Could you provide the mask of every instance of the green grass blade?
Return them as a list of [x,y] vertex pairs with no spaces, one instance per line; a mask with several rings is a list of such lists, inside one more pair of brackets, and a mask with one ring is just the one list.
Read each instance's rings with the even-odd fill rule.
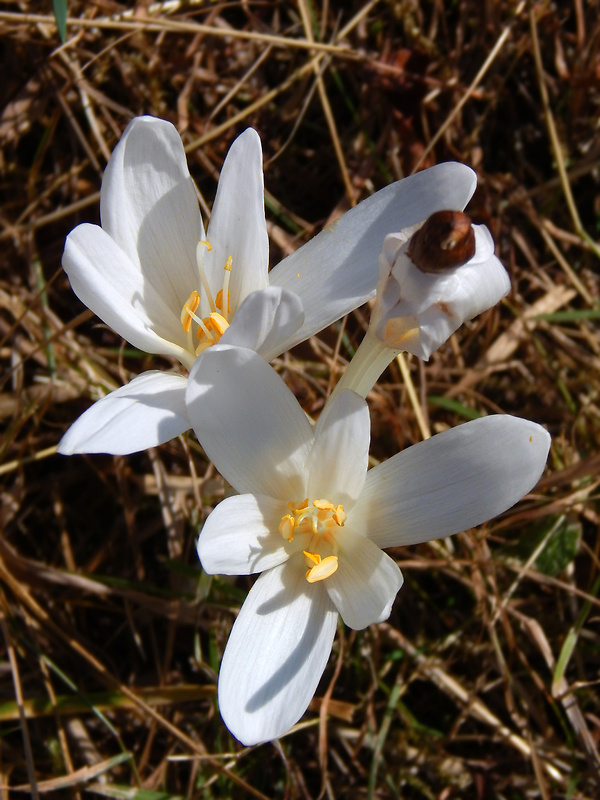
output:
[[53,0],[53,10],[59,35],[62,42],[64,43],[66,39],[67,2],[67,0]]

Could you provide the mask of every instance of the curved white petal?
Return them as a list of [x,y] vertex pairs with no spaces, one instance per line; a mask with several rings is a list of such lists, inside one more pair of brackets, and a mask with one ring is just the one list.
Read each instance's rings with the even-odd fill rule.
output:
[[221,273],[229,256],[232,260],[229,289],[231,294],[231,307],[234,313],[251,292],[265,288],[268,284],[268,238],[265,219],[262,156],[260,139],[256,131],[249,128],[233,142],[223,165],[207,234],[212,250],[206,254],[204,263],[212,281],[219,289],[222,282]]
[[221,715],[232,734],[245,745],[252,745],[280,737],[301,718],[315,692],[329,656],[337,624],[337,614],[322,584],[307,584],[300,556],[262,574],[251,590],[233,627],[221,665],[218,688],[218,696]]
[[73,290],[82,302],[118,333],[135,346],[146,352],[172,355],[178,358],[182,356],[185,339],[181,324],[162,299],[145,280],[126,255],[106,232],[97,225],[83,224],[76,227],[67,238],[61,264],[69,278]]
[[307,338],[366,301],[374,294],[379,272],[378,259],[385,236],[390,233],[422,221],[436,211],[446,209],[463,209],[473,194],[476,184],[476,174],[466,165],[450,162],[435,166],[397,182],[379,191],[346,213],[318,235],[285,259],[270,272],[269,279],[270,284],[284,287],[296,293],[301,299],[305,314],[305,322],[298,332],[282,345],[282,351]]
[[308,497],[312,499],[327,499],[335,505],[342,504],[346,512],[351,509],[363,488],[367,472],[370,437],[370,423],[368,406],[364,399],[350,391],[343,391],[325,406],[315,429],[315,443],[311,451],[306,464],[308,476]]
[[238,309],[232,322],[221,338],[221,343],[242,347],[253,350],[260,354],[265,360],[269,361],[272,353],[276,355],[280,352],[279,343],[284,341],[301,326],[304,318],[302,306],[298,297],[289,291],[276,287],[267,288],[251,293]]
[[158,371],[148,371],[135,378],[128,384],[115,390],[91,406],[69,429],[59,442],[57,451],[65,456],[80,453],[107,453],[117,455],[125,455],[143,450],[170,440],[190,428],[185,406],[185,391],[187,379],[182,376]]
[[403,582],[402,573],[394,561],[369,539],[353,531],[350,520],[337,537],[340,546],[339,559],[339,566],[335,573],[323,581],[330,598],[340,614],[345,624],[354,629],[362,629],[371,624],[381,622],[388,618],[395,598]]
[[290,512],[284,501],[261,495],[244,494],[224,499],[210,514],[201,531],[197,546],[198,554],[204,570],[210,574],[225,574],[232,575],[251,574],[264,571],[284,562],[289,558],[290,553],[301,548],[301,542],[295,548],[282,538],[278,530],[282,517]]
[[205,238],[194,187],[189,172],[181,138],[173,125],[165,120],[146,116],[136,118],[129,124],[111,156],[103,178],[101,193],[101,225],[124,251],[176,316],[192,291],[199,289],[195,254],[198,241]]
[[201,444],[216,467],[238,492],[260,494],[296,502],[306,497],[305,462],[313,442],[313,433],[307,418],[291,392],[274,370],[257,354],[250,350],[217,344],[200,355],[190,373],[186,398],[190,420]]
[[532,489],[540,478],[546,462],[550,444],[550,436],[542,427],[530,421],[507,415],[495,415],[468,422],[409,448],[368,472],[365,487],[352,512],[352,526],[369,536],[380,547],[406,546],[453,534],[484,522],[508,509]]

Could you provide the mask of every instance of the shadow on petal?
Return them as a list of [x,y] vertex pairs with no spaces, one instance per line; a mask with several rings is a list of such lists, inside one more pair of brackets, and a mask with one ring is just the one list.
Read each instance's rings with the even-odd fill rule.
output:
[[186,182],[178,184],[160,198],[148,213],[140,226],[137,244],[137,249],[145,285],[149,287],[148,296],[142,299],[150,306],[154,294],[161,298],[163,305],[171,311],[166,319],[160,319],[161,328],[168,330],[170,340],[185,348],[187,344],[186,336],[179,320],[180,311],[191,292],[200,289],[196,263],[196,247],[201,235],[201,223],[198,207],[190,185]]
[[[308,607],[308,613],[304,618],[304,628],[302,634],[289,654],[277,669],[271,674],[267,680],[248,700],[245,710],[250,713],[257,711],[279,694],[293,681],[306,664],[317,657],[316,650],[323,646],[321,641],[324,630],[327,626],[327,612],[330,608],[330,603],[322,586],[315,584],[311,585],[306,582],[301,558],[297,557],[291,559],[285,564],[281,574],[283,589],[276,595],[259,607],[256,613],[264,617],[281,610],[289,603],[290,597],[309,596],[311,601]],[[290,606],[290,613],[294,613],[294,609]]]

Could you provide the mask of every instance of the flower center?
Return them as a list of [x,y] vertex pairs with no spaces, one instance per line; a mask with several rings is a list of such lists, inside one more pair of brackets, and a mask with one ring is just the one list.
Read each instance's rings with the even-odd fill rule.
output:
[[306,578],[309,583],[325,580],[338,569],[338,555],[339,547],[336,540],[336,531],[344,525],[347,516],[342,505],[335,506],[326,499],[313,500],[311,504],[307,498],[299,503],[289,502],[290,513],[283,516],[279,526],[279,533],[290,543],[296,535],[302,535],[309,538],[303,551],[307,567]]
[[[198,243],[196,250],[196,258],[201,287],[206,296],[210,310],[210,314],[203,318],[197,316],[196,312],[200,304],[200,293],[194,290],[183,305],[180,319],[183,329],[188,335],[188,343],[190,348],[196,356],[211,346],[218,343],[222,335],[229,326],[231,313],[230,300],[230,293],[228,289],[232,265],[232,259],[229,255],[224,267],[223,285],[214,298],[207,280],[203,266],[204,254],[212,250],[212,246],[208,242],[203,240]],[[192,327],[193,321],[196,325],[196,336],[199,341],[198,345],[194,347]]]

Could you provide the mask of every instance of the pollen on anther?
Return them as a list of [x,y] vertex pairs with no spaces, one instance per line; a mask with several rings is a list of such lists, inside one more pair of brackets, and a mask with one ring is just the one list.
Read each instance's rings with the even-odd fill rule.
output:
[[338,556],[332,555],[321,560],[306,572],[306,579],[309,583],[313,583],[324,580],[332,575],[338,569],[339,563]]
[[188,298],[182,309],[180,320],[183,328],[186,333],[188,333],[191,327],[192,320],[192,316],[198,308],[200,301],[200,297],[198,291],[193,291]]
[[[215,305],[219,310],[223,311],[223,291],[221,288],[217,293],[215,300]],[[227,292],[227,309],[225,313],[230,313],[231,309],[230,300],[231,302],[230,292]]]
[[288,507],[293,514],[297,513],[307,508],[308,506],[308,497],[301,501],[297,503],[292,501],[288,502]]
[[305,561],[307,566],[312,569],[313,568],[321,563],[321,556],[317,553],[312,552],[304,550],[303,553],[305,557]]
[[285,539],[289,542],[293,541],[294,535],[294,526],[295,528],[294,518],[289,514],[283,516],[280,522],[279,527],[279,532],[282,536]]
[[229,324],[225,318],[219,313],[214,312],[210,314],[210,319],[213,325],[214,329],[218,335],[218,339],[226,331],[229,326]]
[[343,526],[347,518],[347,515],[342,505],[340,503],[335,510],[332,516],[338,526]]
[[334,506],[330,501],[323,499],[317,499],[313,501],[313,506],[320,510],[328,510],[326,511],[334,510]]
[[209,316],[203,320],[197,331],[197,337],[202,340],[205,336],[209,338],[210,345],[218,343],[222,335],[229,326],[229,324],[222,315],[216,312],[212,312]]

